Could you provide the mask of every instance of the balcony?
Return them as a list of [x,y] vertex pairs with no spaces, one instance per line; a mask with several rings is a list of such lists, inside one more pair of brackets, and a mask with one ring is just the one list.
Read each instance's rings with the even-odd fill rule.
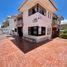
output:
[[16,19],[16,26],[19,27],[23,27],[23,20],[22,16],[18,16]]
[[28,20],[31,20],[31,22],[35,23],[39,21],[45,21],[50,22],[48,21],[52,22],[52,19],[50,19],[46,16],[43,15],[38,12],[28,17]]
[[59,20],[53,20],[52,25],[54,27],[58,27],[60,24]]

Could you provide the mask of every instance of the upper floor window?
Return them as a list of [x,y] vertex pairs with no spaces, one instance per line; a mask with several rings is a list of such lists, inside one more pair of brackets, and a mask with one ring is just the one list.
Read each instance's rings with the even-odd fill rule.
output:
[[51,33],[51,28],[47,28],[47,35],[50,35]]
[[52,19],[51,18],[51,14],[52,13],[48,12],[48,18]]
[[49,19],[49,15],[50,15],[48,11],[48,17]]
[[41,6],[38,4],[36,5],[30,9],[29,10],[29,16],[37,12],[41,13],[41,14],[46,16],[46,9],[45,9]]

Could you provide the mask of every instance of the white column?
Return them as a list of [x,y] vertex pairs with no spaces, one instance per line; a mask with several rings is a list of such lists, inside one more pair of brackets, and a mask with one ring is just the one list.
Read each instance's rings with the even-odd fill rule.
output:
[[38,32],[38,34],[41,34],[41,27],[39,27]]

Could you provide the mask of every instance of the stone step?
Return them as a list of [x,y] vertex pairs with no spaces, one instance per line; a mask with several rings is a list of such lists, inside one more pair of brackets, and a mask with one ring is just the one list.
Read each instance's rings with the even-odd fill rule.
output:
[[28,41],[36,43],[36,40],[32,38],[26,37],[24,37],[22,38]]

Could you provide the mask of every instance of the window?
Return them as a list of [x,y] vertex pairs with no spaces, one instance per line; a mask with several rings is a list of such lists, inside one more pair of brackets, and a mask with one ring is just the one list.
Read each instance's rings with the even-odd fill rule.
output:
[[41,13],[41,14],[46,16],[46,9],[45,9],[41,6],[38,4],[38,12]]
[[51,18],[51,14],[52,13],[48,12],[48,18],[52,19]]
[[35,27],[29,27],[28,29],[28,33],[29,35],[33,35],[37,36],[38,34],[38,26],[33,26]]
[[[46,34],[46,28],[45,27],[41,27],[35,26],[33,27],[29,27],[28,30],[28,34],[31,35],[37,36],[41,36]],[[40,27],[41,30],[39,30]]]
[[46,28],[45,27],[41,27],[41,34],[44,35],[46,34]]
[[47,35],[50,35],[51,33],[51,28],[47,28]]
[[36,26],[34,27],[33,28],[33,33],[34,35],[38,35],[38,27]]
[[30,9],[29,10],[28,15],[29,13],[29,16],[37,12],[41,13],[41,14],[46,16],[46,9],[45,9],[41,6],[38,4],[36,5]]
[[28,34],[31,35],[31,27],[29,27],[28,30]]
[[49,17],[49,11],[48,13],[48,19]]
[[29,15],[29,16],[37,12],[37,6],[32,7],[31,10],[30,8],[28,13]]
[[50,15],[50,20],[51,18],[51,13]]

